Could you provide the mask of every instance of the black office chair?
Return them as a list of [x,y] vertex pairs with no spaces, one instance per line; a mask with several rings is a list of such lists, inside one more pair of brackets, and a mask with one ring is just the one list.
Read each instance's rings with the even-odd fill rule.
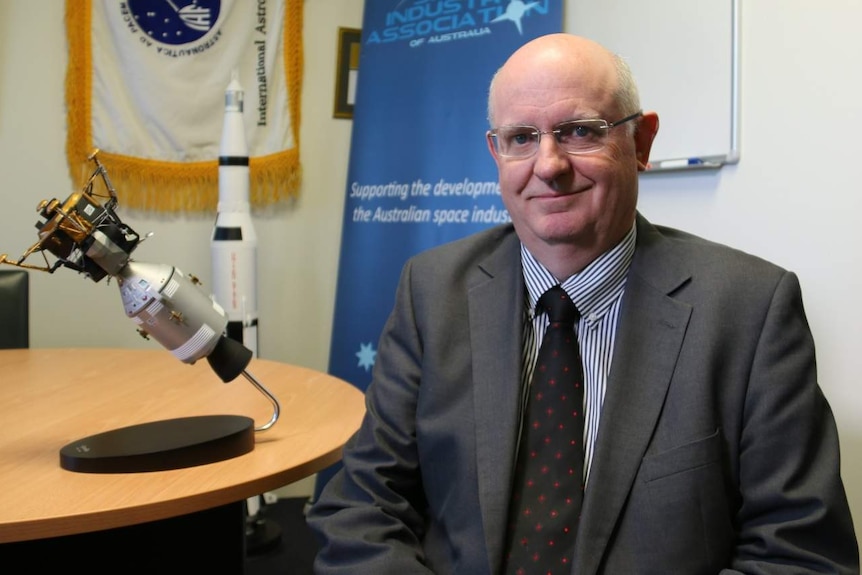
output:
[[27,271],[20,269],[0,269],[0,349],[29,348],[29,275]]

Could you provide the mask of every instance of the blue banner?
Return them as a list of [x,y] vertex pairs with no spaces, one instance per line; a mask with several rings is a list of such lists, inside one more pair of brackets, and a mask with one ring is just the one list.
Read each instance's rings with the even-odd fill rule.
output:
[[356,93],[329,372],[365,390],[370,382],[377,341],[393,303],[395,289],[402,266],[409,257],[431,247],[510,220],[500,198],[496,167],[486,147],[488,85],[493,75],[511,53],[531,38],[562,30],[562,0],[369,0],[365,2]]

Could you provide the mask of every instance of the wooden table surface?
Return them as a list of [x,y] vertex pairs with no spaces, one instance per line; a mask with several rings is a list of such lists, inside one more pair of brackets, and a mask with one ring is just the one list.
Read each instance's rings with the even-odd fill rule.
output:
[[255,433],[255,447],[250,453],[225,461],[177,470],[122,474],[97,474],[68,471],[59,466],[59,449],[80,438],[129,425],[170,418],[214,414],[244,415],[253,418],[257,427],[266,423],[273,412],[270,401],[242,376],[225,385],[214,373],[205,359],[189,366],[162,349],[142,350],[83,348],[73,349],[0,350],[0,543],[46,538],[102,530],[173,517],[239,501],[278,488],[308,476],[340,460],[341,446],[358,427],[365,410],[363,393],[346,382],[315,370],[254,358],[246,370],[280,400],[280,419],[268,430]]

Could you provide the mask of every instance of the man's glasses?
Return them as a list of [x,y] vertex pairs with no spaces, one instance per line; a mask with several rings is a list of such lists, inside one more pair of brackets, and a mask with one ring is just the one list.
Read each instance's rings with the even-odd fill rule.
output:
[[605,145],[610,129],[642,116],[642,110],[615,122],[610,122],[600,119],[571,120],[558,124],[548,131],[541,131],[536,126],[521,125],[504,126],[490,130],[486,135],[491,139],[498,154],[507,158],[527,158],[532,156],[538,151],[542,135],[552,134],[560,148],[570,155],[587,154],[601,150]]

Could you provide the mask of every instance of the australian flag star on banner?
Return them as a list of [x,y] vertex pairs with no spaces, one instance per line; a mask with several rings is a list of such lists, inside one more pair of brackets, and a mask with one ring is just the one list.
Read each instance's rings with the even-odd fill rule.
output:
[[[428,248],[510,220],[500,198],[496,168],[486,146],[488,85],[493,75],[513,51],[536,36],[562,31],[562,0],[367,0],[365,4],[356,95],[329,372],[365,390],[370,382],[378,338],[393,303],[395,289],[402,266],[409,257]],[[324,472],[318,480],[319,488],[329,475]]]

